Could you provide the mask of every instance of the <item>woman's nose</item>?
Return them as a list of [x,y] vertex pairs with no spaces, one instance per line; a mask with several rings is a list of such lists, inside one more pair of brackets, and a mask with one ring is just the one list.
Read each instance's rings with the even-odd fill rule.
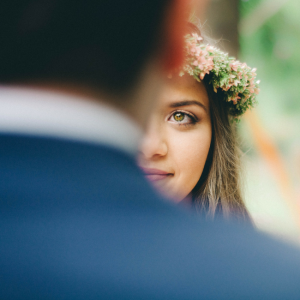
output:
[[168,150],[167,143],[164,138],[162,131],[158,128],[153,126],[149,128],[148,129],[143,139],[140,147],[140,151],[144,158],[149,160],[150,159],[158,158],[167,155]]

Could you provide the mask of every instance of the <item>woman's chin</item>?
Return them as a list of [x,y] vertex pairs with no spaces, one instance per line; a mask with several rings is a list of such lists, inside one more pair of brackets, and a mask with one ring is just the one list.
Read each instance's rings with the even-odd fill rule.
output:
[[178,203],[183,202],[186,197],[186,196],[181,194],[181,193],[176,190],[171,189],[173,188],[168,188],[165,186],[156,186],[156,184],[153,184],[155,189],[164,197],[171,201],[171,202]]
[[185,201],[186,197],[187,197],[188,193],[183,193],[180,189],[179,190],[177,184],[175,187],[174,180],[174,176],[173,174],[170,174],[166,175],[145,175],[146,178],[151,184],[158,193],[172,202],[177,203]]

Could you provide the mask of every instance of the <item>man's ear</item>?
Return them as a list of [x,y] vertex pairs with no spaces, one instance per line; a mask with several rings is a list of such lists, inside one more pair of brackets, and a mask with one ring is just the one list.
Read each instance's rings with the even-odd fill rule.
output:
[[184,60],[184,36],[186,32],[187,20],[191,9],[190,0],[172,0],[168,8],[167,12],[163,38],[163,43],[162,62],[164,67],[164,71],[169,72],[181,66]]

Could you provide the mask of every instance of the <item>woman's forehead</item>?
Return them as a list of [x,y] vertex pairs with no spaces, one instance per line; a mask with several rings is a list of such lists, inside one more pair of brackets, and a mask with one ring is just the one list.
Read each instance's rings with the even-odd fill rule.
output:
[[181,77],[177,76],[170,79],[167,82],[164,90],[163,97],[170,100],[176,100],[177,97],[179,101],[180,100],[194,100],[201,101],[204,105],[208,106],[209,102],[208,95],[205,87],[203,83],[197,81],[191,76],[185,76]]
[[178,85],[187,86],[192,86],[196,84],[198,82],[191,76],[186,74],[182,76],[176,75],[172,75],[172,76],[167,82],[171,85]]

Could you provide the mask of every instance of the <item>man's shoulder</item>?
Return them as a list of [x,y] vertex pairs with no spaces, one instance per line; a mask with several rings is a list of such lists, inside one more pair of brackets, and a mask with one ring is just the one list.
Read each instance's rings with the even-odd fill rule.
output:
[[0,291],[0,298],[11,299],[201,299],[300,299],[300,258],[299,251],[276,242],[257,233],[251,228],[222,221],[210,222],[192,217],[178,211],[158,198],[144,179],[135,164],[133,158],[119,150],[108,147],[55,139],[37,138],[21,136],[2,135],[0,151],[1,168],[0,173],[0,279],[5,288]]
[[[89,169],[89,173],[93,170],[103,174],[99,168],[100,164],[107,172],[116,167],[122,172],[123,170],[130,171],[136,170],[133,157],[127,153],[117,148],[108,146],[104,144],[84,142],[56,137],[39,136],[23,134],[10,134],[2,133],[0,136],[1,145],[0,152],[1,156],[0,158],[8,167],[13,165],[16,167],[40,168],[42,170],[46,171],[50,168],[60,168],[67,173],[71,173],[72,169],[78,168],[82,171],[77,174],[79,176]],[[23,161],[24,165],[18,165],[19,161]],[[62,177],[65,173],[60,173]]]
[[[29,197],[28,201],[32,202],[37,198],[42,198],[52,194],[52,204],[57,200],[57,205],[62,205],[61,198],[65,199],[62,203],[74,202],[82,202],[110,207],[121,205],[122,202],[130,206],[136,204],[141,206],[146,200],[150,206],[152,202],[160,202],[150,186],[145,180],[135,163],[134,157],[126,152],[110,146],[93,143],[87,143],[57,138],[38,137],[29,135],[1,134],[0,139],[1,146],[0,151],[1,171],[0,191],[3,199],[5,193],[11,197],[14,192],[18,190]],[[145,201],[138,201],[143,198]]]

